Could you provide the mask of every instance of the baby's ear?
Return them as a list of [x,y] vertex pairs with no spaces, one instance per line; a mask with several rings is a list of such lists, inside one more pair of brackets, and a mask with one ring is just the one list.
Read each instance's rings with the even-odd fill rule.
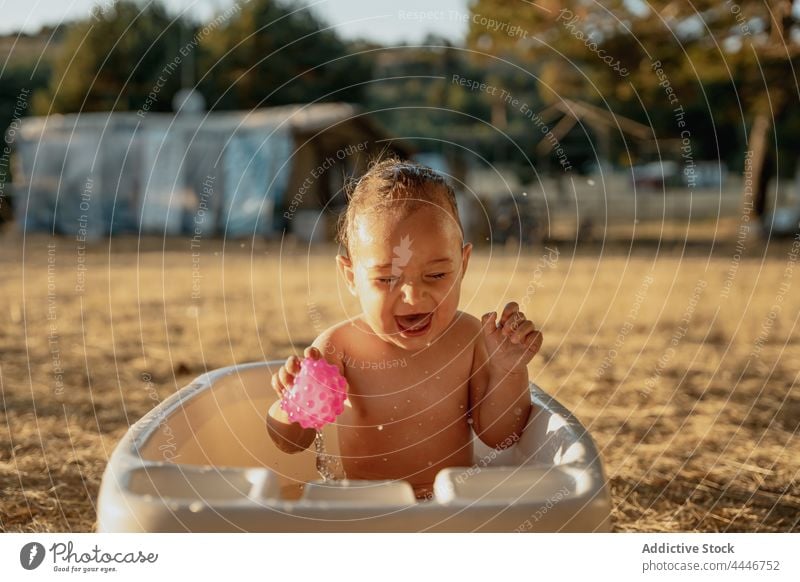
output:
[[336,258],[338,270],[344,278],[350,292],[355,296],[356,292],[354,280],[354,272],[351,258],[338,254]]
[[466,273],[473,246],[471,243],[464,243],[462,250],[462,274]]

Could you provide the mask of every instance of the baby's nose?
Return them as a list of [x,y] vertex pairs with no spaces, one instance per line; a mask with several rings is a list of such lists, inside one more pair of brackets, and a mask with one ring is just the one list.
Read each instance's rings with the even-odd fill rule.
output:
[[421,286],[408,282],[403,285],[401,290],[403,295],[404,301],[409,304],[414,305],[419,304],[425,296]]

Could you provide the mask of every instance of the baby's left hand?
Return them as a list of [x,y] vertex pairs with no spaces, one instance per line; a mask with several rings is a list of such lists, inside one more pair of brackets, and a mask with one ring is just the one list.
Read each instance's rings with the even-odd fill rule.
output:
[[543,337],[531,321],[527,320],[516,302],[510,302],[505,306],[498,325],[496,312],[487,313],[482,318],[484,339],[488,354],[490,367],[502,373],[512,373],[524,371],[527,365],[542,346]]

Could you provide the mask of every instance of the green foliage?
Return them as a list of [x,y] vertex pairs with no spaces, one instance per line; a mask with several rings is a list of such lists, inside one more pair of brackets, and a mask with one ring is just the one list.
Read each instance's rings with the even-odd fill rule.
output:
[[[651,125],[660,139],[679,137],[673,113],[676,104],[686,109],[696,153],[711,158],[721,157],[735,163],[744,142],[743,112],[748,124],[754,115],[772,104],[775,119],[797,115],[796,108],[785,107],[794,84],[790,63],[796,68],[799,63],[797,42],[788,43],[795,46],[776,50],[776,17],[784,27],[797,29],[796,19],[790,15],[781,20],[775,7],[792,5],[788,0],[768,4],[760,0],[696,0],[692,3],[673,0],[586,2],[582,0],[545,0],[534,4],[501,0],[476,0],[470,5],[473,16],[490,15],[495,26],[482,25],[479,18],[471,18],[467,46],[479,52],[505,53],[529,69],[541,71],[550,88],[541,94],[544,102],[568,98],[588,101]],[[671,104],[665,91],[666,82],[674,91],[680,102]],[[514,34],[511,26],[518,26],[523,32]],[[663,69],[665,76],[657,75],[655,68]],[[600,55],[612,57],[606,63]]]
[[492,120],[493,111],[500,96],[484,91],[471,89],[459,84],[458,79],[464,79],[503,88],[535,109],[541,108],[537,77],[492,55],[480,62],[475,60],[471,51],[452,46],[444,39],[430,37],[424,40],[421,47],[409,46],[382,49],[376,52],[374,77],[382,81],[370,85],[367,95],[367,105],[394,136],[405,138],[421,151],[436,151],[452,159],[474,157],[464,151],[469,150],[491,162],[515,162],[521,168],[526,165],[525,157],[535,155],[531,148],[521,152],[514,147],[513,141],[525,143],[518,138],[530,132],[529,123],[509,114],[505,128],[501,120]]
[[[47,91],[35,96],[35,110],[40,114],[89,111],[136,110],[170,111],[173,94],[181,87],[182,75],[193,85],[197,81],[210,106],[219,109],[238,109],[307,101],[361,101],[364,83],[370,77],[370,62],[366,57],[352,54],[352,49],[305,8],[290,7],[273,0],[255,0],[234,5],[208,22],[195,24],[170,16],[160,1],[118,0],[106,9],[96,9],[90,18],[70,24],[58,57],[53,64],[53,74]],[[153,99],[153,91],[158,83],[157,95]]]
[[[119,0],[105,9],[96,8],[91,18],[71,24],[59,56],[53,65],[53,74],[47,94],[37,96],[35,107],[39,114],[59,112],[137,110],[147,99],[163,69],[178,54],[181,23],[171,18],[162,5],[156,2],[145,3],[132,0]],[[179,75],[168,75],[156,101],[150,107],[154,110],[169,110],[171,95],[179,88]]]
[[362,56],[352,54],[349,46],[306,8],[287,5],[274,0],[252,0],[241,6],[239,13],[202,36],[201,87],[211,107],[223,109],[242,109],[260,106],[315,101],[361,101],[364,82],[370,78],[369,62]]

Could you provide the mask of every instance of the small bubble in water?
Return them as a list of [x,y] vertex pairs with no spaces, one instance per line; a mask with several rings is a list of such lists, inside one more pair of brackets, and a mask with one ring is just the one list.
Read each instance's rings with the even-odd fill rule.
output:
[[593,186],[595,185],[595,181],[593,179],[589,179],[587,182],[587,183],[589,186]]
[[524,197],[527,197],[527,192],[522,192],[522,196]]

